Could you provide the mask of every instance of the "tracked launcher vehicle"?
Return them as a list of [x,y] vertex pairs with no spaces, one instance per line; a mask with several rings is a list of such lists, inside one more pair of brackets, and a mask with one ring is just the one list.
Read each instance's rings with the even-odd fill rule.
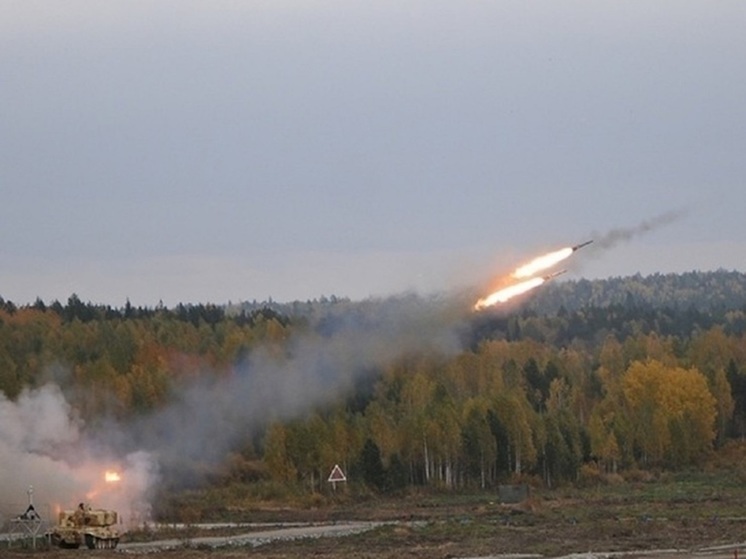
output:
[[90,549],[115,549],[119,541],[120,534],[114,526],[118,523],[117,511],[101,509],[92,509],[81,503],[76,510],[64,510],[59,513],[59,522],[50,535],[51,543],[58,547],[76,549],[83,543]]

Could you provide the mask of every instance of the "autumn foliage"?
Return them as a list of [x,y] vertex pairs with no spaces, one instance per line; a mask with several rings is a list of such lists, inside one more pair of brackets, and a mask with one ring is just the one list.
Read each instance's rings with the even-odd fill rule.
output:
[[[447,488],[487,487],[528,474],[550,485],[578,481],[582,471],[603,474],[643,468],[683,468],[697,464],[719,446],[746,433],[746,349],[744,307],[692,315],[687,312],[621,305],[605,308],[564,309],[544,315],[529,312],[472,323],[460,352],[417,351],[398,356],[358,377],[353,388],[303,414],[249,425],[229,456],[210,479],[273,480],[319,490],[334,463],[376,490],[387,491],[420,484]],[[283,308],[265,304],[251,308],[207,306],[145,309],[116,309],[83,303],[74,295],[66,304],[15,306],[0,299],[0,389],[11,401],[25,388],[55,381],[62,386],[78,413],[90,426],[107,417],[126,422],[169,405],[178,387],[192,379],[208,376],[217,382],[238,372],[247,355],[260,348],[281,362],[298,336],[323,336],[328,324],[327,308],[356,310],[356,303],[324,300]]]

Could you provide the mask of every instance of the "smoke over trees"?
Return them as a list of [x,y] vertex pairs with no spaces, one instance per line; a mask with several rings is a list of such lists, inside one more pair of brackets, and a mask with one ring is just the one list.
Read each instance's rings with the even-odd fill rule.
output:
[[[86,304],[72,296],[67,305],[36,303],[26,308],[0,301],[0,457],[3,475],[0,503],[19,502],[30,484],[40,500],[65,506],[86,499],[121,499],[113,505],[126,511],[150,500],[155,481],[170,488],[226,480],[248,483],[269,479],[319,491],[335,462],[341,465],[352,481],[366,480],[377,490],[391,490],[409,485],[490,487],[515,475],[535,475],[551,485],[577,479],[583,464],[608,472],[631,467],[685,467],[698,462],[717,445],[743,433],[743,378],[746,374],[744,276],[721,272],[709,275],[702,296],[718,299],[722,304],[678,310],[651,300],[628,296],[642,280],[632,277],[613,288],[601,281],[592,286],[596,297],[605,292],[612,303],[585,307],[569,304],[544,313],[539,311],[553,296],[571,302],[573,289],[585,291],[584,281],[553,285],[519,312],[470,314],[470,306],[457,299],[408,296],[358,302],[339,300],[281,305],[224,307],[208,306],[120,310]],[[103,474],[108,467],[120,470],[124,486],[117,489],[103,485]],[[675,279],[663,276],[650,280],[667,301]]]

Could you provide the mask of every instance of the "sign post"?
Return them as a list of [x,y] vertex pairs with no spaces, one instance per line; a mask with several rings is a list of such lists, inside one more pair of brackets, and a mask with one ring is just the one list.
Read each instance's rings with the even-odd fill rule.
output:
[[346,482],[347,479],[344,473],[338,464],[335,464],[328,478],[328,482],[332,483],[334,492],[336,489],[336,484],[339,482]]

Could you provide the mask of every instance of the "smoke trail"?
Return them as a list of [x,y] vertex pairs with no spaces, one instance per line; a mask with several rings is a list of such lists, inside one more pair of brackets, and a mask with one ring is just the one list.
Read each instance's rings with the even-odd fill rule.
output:
[[356,384],[397,357],[408,352],[433,351],[449,354],[460,350],[458,330],[460,315],[445,301],[424,300],[414,295],[342,305],[324,314],[308,332],[285,341],[280,348],[270,343],[256,349],[227,376],[210,373],[181,388],[175,401],[168,407],[138,421],[128,433],[130,441],[121,441],[120,446],[147,449],[155,454],[170,484],[193,483],[191,463],[216,464],[259,429],[272,421],[300,417],[317,407],[351,394]]
[[684,210],[678,210],[664,213],[644,221],[633,227],[627,228],[619,228],[613,229],[603,234],[593,234],[594,244],[589,252],[612,248],[623,242],[629,241],[636,237],[647,233],[676,221],[685,215]]
[[[318,406],[352,393],[357,383],[402,354],[420,351],[450,353],[460,351],[459,325],[467,307],[452,299],[423,299],[412,294],[384,299],[335,305],[313,320],[307,331],[288,340],[269,341],[256,348],[230,372],[206,371],[202,377],[177,388],[172,402],[156,412],[127,423],[101,422],[96,429],[83,423],[59,387],[66,384],[61,375],[41,388],[24,390],[14,403],[0,393],[0,516],[19,515],[26,509],[10,510],[2,504],[24,504],[28,487],[33,485],[35,503],[48,505],[42,515],[53,517],[60,508],[72,508],[80,501],[89,501],[94,508],[115,508],[125,520],[146,515],[156,480],[166,480],[174,486],[196,482],[195,469],[221,463],[227,455],[272,420],[300,417]],[[111,483],[104,481],[107,469],[119,472],[122,481]]]
[[[412,295],[331,306],[321,317],[314,318],[308,332],[277,344],[269,343],[254,349],[229,375],[209,372],[190,384],[179,387],[173,402],[159,411],[128,424],[107,424],[95,432],[84,425],[55,383],[24,391],[14,403],[0,394],[0,503],[24,503],[26,489],[33,484],[38,501],[68,509],[84,498],[94,500],[94,506],[116,508],[126,517],[142,511],[159,472],[172,477],[172,483],[195,463],[218,463],[237,445],[272,420],[298,417],[355,389],[355,383],[407,352],[455,353],[461,349],[459,330],[471,306],[456,296],[444,299],[425,299]],[[589,249],[607,249],[678,220],[684,212],[667,212],[630,228],[620,228],[593,236],[595,242]],[[116,469],[123,480],[112,486],[104,481],[105,470]]]

